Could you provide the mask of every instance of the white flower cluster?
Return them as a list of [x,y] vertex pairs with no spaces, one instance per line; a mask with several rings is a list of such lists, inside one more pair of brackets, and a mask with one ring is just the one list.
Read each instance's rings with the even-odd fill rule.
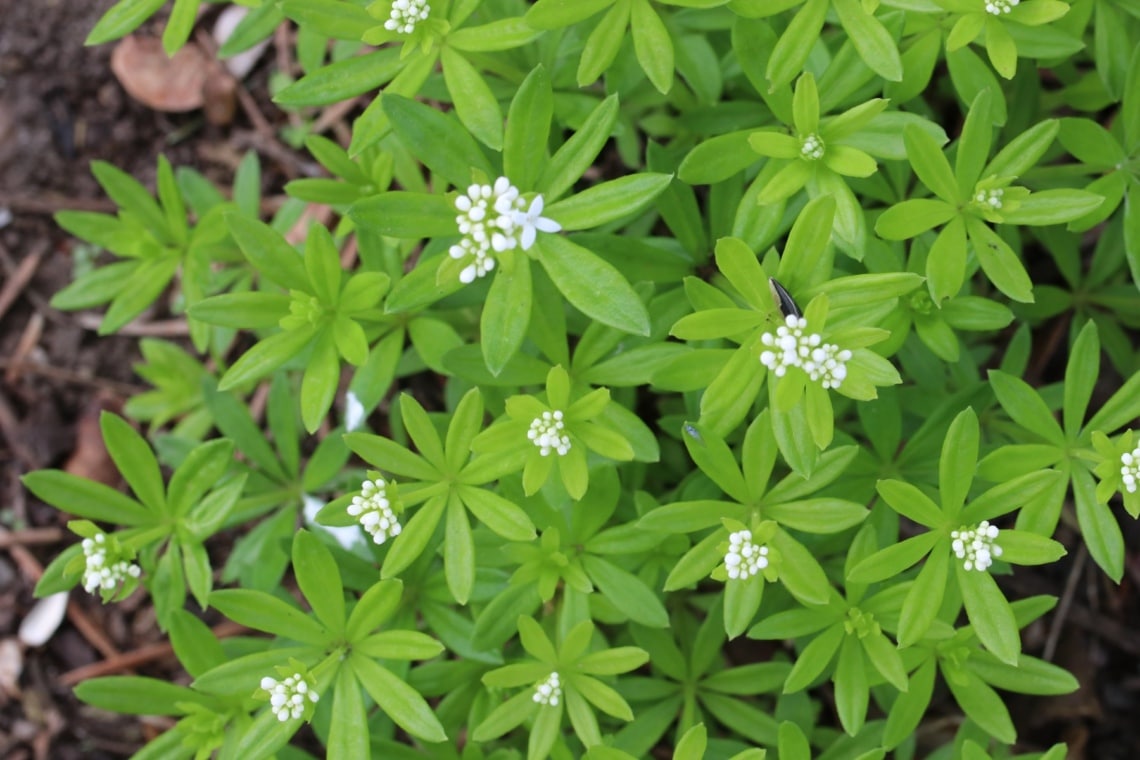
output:
[[86,538],[81,542],[86,562],[83,578],[84,589],[91,594],[101,590],[113,590],[129,577],[138,578],[141,574],[141,568],[136,564],[123,560],[108,562],[107,534],[100,533],[91,538]]
[[1140,484],[1140,445],[1139,445],[1131,452],[1127,452],[1121,455],[1121,473],[1124,489],[1129,493],[1136,493],[1137,489]]
[[376,544],[382,544],[400,534],[401,526],[387,498],[387,483],[381,478],[374,480],[365,480],[362,485],[361,495],[353,497],[351,503],[347,508],[347,513],[351,516],[357,518],[362,527],[370,534]]
[[1000,210],[1003,205],[1003,199],[1004,191],[1001,187],[987,190],[979,190],[976,194],[974,200],[977,205],[993,210]]
[[811,133],[802,138],[800,151],[802,159],[814,161],[823,158],[825,150],[823,141],[817,134]]
[[761,337],[761,343],[773,350],[762,351],[760,361],[778,377],[783,377],[789,367],[797,367],[803,370],[813,382],[819,382],[824,389],[838,388],[847,375],[846,362],[852,358],[852,351],[839,349],[836,345],[823,342],[821,335],[814,333],[806,334],[807,322],[805,318],[788,315],[785,319],[785,325],[780,326],[775,333],[764,333]]
[[1021,0],[986,0],[985,5],[985,10],[989,13],[995,15],[1007,14],[1011,12],[1012,8],[1018,5]]
[[389,18],[383,23],[386,29],[403,34],[411,34],[419,22],[427,19],[431,9],[427,0],[394,0]]
[[533,420],[528,431],[528,437],[540,451],[541,456],[548,456],[552,450],[556,451],[560,457],[567,454],[571,447],[571,441],[564,431],[563,412],[557,410],[552,412],[546,411],[539,417]]
[[769,550],[766,545],[757,545],[753,543],[751,531],[747,530],[735,531],[729,535],[729,547],[726,553],[724,561],[728,578],[733,579],[744,580],[757,574],[768,566],[769,562],[768,556]]
[[299,672],[280,681],[268,676],[261,679],[260,687],[269,693],[271,709],[279,721],[284,722],[290,719],[300,719],[304,714],[306,697],[315,704],[318,700],[318,694],[310,688],[304,677]]
[[449,249],[450,256],[457,260],[473,257],[474,261],[460,272],[460,281],[466,284],[489,273],[495,265],[494,253],[517,248],[528,250],[533,246],[538,232],[557,232],[562,229],[558,223],[541,216],[544,206],[543,195],[537,195],[528,208],[518,189],[505,177],[499,177],[493,185],[472,184],[454,203],[459,213],[455,219],[463,239]]
[[963,565],[964,569],[968,571],[972,570],[985,571],[992,565],[994,558],[1002,556],[1002,549],[995,542],[999,534],[999,528],[984,520],[975,528],[963,528],[951,532],[952,548],[957,558],[964,560]]
[[562,693],[560,682],[560,678],[557,672],[552,672],[548,678],[536,684],[533,696],[533,701],[541,705],[552,706],[557,706],[560,700]]

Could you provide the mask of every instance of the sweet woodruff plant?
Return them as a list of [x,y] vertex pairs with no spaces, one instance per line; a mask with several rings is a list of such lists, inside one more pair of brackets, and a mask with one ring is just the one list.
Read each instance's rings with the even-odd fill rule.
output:
[[[188,675],[179,685],[141,674],[88,679],[78,698],[109,711],[170,716],[169,726],[136,757],[529,758],[743,758],[1010,757],[1012,745],[1059,759],[1067,750],[1018,735],[1002,693],[1063,694],[1078,687],[1071,674],[1025,650],[1019,631],[1051,610],[1053,597],[1018,598],[1004,579],[1061,560],[1078,540],[1112,581],[1124,576],[1123,522],[1140,516],[1140,359],[1140,5],[1126,0],[246,0],[249,11],[219,52],[232,56],[294,25],[298,71],[274,71],[274,101],[292,116],[286,138],[325,171],[284,185],[288,199],[269,219],[261,214],[259,157],[247,154],[228,189],[159,156],[154,192],[106,162],[91,167],[118,212],[60,212],[59,225],[106,252],[53,299],[59,309],[103,309],[102,334],[115,332],[148,309],[170,310],[189,325],[188,342],[142,341],[138,373],[151,387],[102,420],[103,437],[130,493],[53,470],[29,473],[26,488],[67,515],[76,540],[46,570],[36,593],[90,593],[108,604],[143,595]],[[91,45],[120,38],[157,13],[170,53],[190,38],[200,0],[118,0],[91,31]],[[932,747],[922,727],[934,705],[961,716],[946,747]],[[1052,342],[1064,371],[1027,374],[1033,347]],[[322,136],[321,108],[346,103],[351,131]],[[206,625],[224,617],[258,633],[220,642]],[[311,203],[333,210],[327,225],[303,215]]]

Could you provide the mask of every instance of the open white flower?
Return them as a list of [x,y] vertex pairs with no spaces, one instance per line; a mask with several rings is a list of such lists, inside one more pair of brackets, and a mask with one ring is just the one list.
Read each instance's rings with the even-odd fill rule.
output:
[[485,276],[496,267],[495,254],[520,248],[527,251],[533,246],[538,232],[558,232],[562,228],[557,222],[541,216],[544,206],[542,194],[535,196],[528,208],[518,189],[503,175],[492,184],[473,184],[467,188],[466,193],[457,197],[455,204],[457,211],[456,221],[462,239],[450,247],[449,254],[454,259],[469,262],[460,272],[459,280],[465,285]]
[[1000,546],[995,543],[1000,532],[998,528],[984,520],[975,528],[964,527],[951,532],[952,548],[957,558],[963,560],[963,566],[965,570],[985,571],[993,564],[993,559],[1001,556],[1002,550]]
[[522,250],[529,250],[533,245],[539,232],[555,233],[561,231],[561,225],[556,221],[541,216],[544,206],[544,197],[540,193],[532,201],[526,211],[514,211],[514,224],[521,229],[520,239]]
[[271,709],[279,721],[283,722],[293,719],[299,719],[303,717],[307,705],[306,701],[316,703],[320,697],[301,673],[296,673],[280,681],[268,676],[262,678],[259,685],[264,691],[268,693]]

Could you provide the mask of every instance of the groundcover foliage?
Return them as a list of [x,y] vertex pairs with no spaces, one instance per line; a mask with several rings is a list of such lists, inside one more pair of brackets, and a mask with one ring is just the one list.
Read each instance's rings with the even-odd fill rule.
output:
[[[1100,568],[1119,582],[1125,554],[1119,520],[1140,516],[1140,373],[1129,330],[1140,327],[1140,5],[1120,0],[246,0],[251,9],[221,54],[246,50],[284,23],[295,23],[303,74],[274,95],[305,127],[292,135],[329,174],[288,184],[289,202],[271,219],[259,218],[257,157],[244,160],[230,193],[160,158],[155,194],[107,163],[92,167],[119,213],[62,212],[58,223],[110,255],[54,298],[60,309],[106,307],[101,332],[115,332],[165,294],[190,325],[192,346],[146,340],[139,372],[154,389],[129,401],[125,418],[104,415],[103,437],[132,495],[53,470],[27,476],[32,493],[70,515],[79,541],[46,569],[38,594],[81,586],[110,604],[143,587],[191,680],[187,687],[136,676],[91,679],[76,689],[81,700],[113,711],[174,716],[177,722],[136,757],[307,758],[289,739],[308,722],[306,747],[325,746],[328,757],[535,758],[739,758],[1010,757],[1017,748],[1060,759],[1065,748],[1020,743],[1000,692],[1055,695],[1076,689],[1072,675],[1022,651],[1019,630],[1051,609],[1054,598],[1008,599],[999,577],[1064,556],[1053,534],[1066,513]],[[1036,387],[1025,380],[1035,329],[1060,316],[1064,381]],[[939,687],[964,715],[954,742],[935,751],[914,738]],[[162,0],[120,0],[90,34],[93,45],[125,35],[166,5]],[[307,131],[313,108],[363,96],[347,146]],[[174,0],[162,41],[173,52],[190,36],[200,0]],[[335,224],[311,223],[300,246],[284,238],[308,202],[332,206]],[[204,609],[264,633],[217,641],[199,617]],[[236,540],[222,567],[212,539],[223,532]],[[725,649],[737,637],[769,642]]]

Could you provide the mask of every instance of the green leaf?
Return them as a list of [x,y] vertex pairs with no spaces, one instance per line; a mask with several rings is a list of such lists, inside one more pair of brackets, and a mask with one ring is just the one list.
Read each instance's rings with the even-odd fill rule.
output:
[[588,37],[580,58],[577,73],[577,83],[579,87],[585,87],[591,84],[608,69],[615,59],[624,39],[630,16],[630,8],[632,0],[616,0]]
[[1065,446],[1065,434],[1052,413],[1036,391],[1021,379],[997,370],[990,370],[988,374],[991,385],[1001,405],[1016,423],[1047,441],[1058,446]]
[[582,558],[583,567],[600,592],[610,599],[621,612],[635,622],[654,628],[663,628],[669,626],[669,618],[664,606],[654,593],[636,576],[599,557],[584,554]]
[[992,91],[984,88],[974,99],[967,113],[966,119],[959,139],[955,163],[955,174],[957,179],[959,196],[965,197],[971,194],[982,175],[991,147],[994,131],[991,116]]
[[1079,466],[1073,468],[1072,477],[1073,492],[1078,522],[1082,536],[1095,562],[1118,584],[1123,575],[1125,550],[1122,531],[1115,515],[1110,507],[1102,503],[1096,498],[1095,487],[1092,477],[1086,470]]
[[579,128],[555,153],[540,174],[536,189],[544,194],[545,203],[552,203],[573,186],[592,164],[613,132],[617,121],[619,100],[616,94],[606,98],[592,111]]
[[1016,731],[1008,711],[999,695],[979,678],[969,673],[944,674],[946,682],[955,699],[966,714],[970,718],[990,734],[1005,744],[1011,744],[1017,740]]
[[465,188],[471,183],[475,171],[487,177],[495,176],[484,154],[470,134],[453,118],[425,105],[399,95],[387,94],[383,98],[383,107],[397,135],[410,152],[426,166],[456,187]]
[[849,39],[864,62],[876,73],[887,80],[897,82],[903,79],[903,64],[894,38],[878,19],[856,0],[833,0],[833,5],[843,27],[849,35]]
[[318,428],[330,409],[340,380],[340,364],[335,340],[332,330],[326,330],[317,336],[309,361],[302,379],[300,401],[302,420],[306,430],[312,433]]
[[368,714],[365,708],[359,684],[352,668],[342,667],[337,671],[333,697],[336,709],[332,711],[327,746],[329,754],[338,757],[362,757],[369,754],[370,734],[368,723]]
[[642,68],[656,89],[662,93],[667,93],[672,88],[674,72],[674,53],[673,42],[665,25],[648,0],[632,0],[631,15],[631,28],[635,54]]
[[772,51],[767,67],[766,76],[770,83],[769,92],[789,83],[801,72],[815,42],[819,38],[830,2],[826,0],[808,0],[794,17]]
[[685,157],[678,168],[677,175],[684,182],[691,185],[711,184],[723,181],[744,170],[757,161],[756,157],[749,154],[749,137],[756,131],[748,129],[711,137],[700,142]]
[[492,282],[480,320],[481,344],[484,357],[491,373],[497,376],[520,348],[526,336],[532,305],[532,277],[527,256],[513,256],[513,266],[502,266]]
[[400,48],[394,47],[375,51],[363,56],[352,56],[320,68],[316,71],[305,75],[274,96],[274,104],[288,108],[298,108],[306,106],[325,106],[351,99],[382,87],[398,74],[406,62],[400,55]]
[[466,604],[470,596],[475,580],[475,548],[469,520],[465,509],[457,495],[451,494],[448,500],[445,518],[444,569],[448,588],[455,600],[462,605]]
[[1090,320],[1081,330],[1070,352],[1064,378],[1064,390],[1062,411],[1064,432],[1070,440],[1075,439],[1080,431],[1088,405],[1098,378],[1101,353],[1099,339],[1095,322]]
[[84,702],[98,708],[124,714],[145,715],[163,715],[178,716],[184,712],[179,703],[202,705],[210,703],[208,697],[187,687],[148,677],[132,676],[108,676],[88,679],[75,686],[75,695]]
[[133,31],[154,14],[164,5],[165,0],[120,0],[105,13],[94,26],[84,42],[87,46],[97,45],[123,37]]
[[576,23],[590,17],[612,4],[615,0],[539,0],[528,9],[524,18],[527,24],[537,29],[544,30],[556,29]]
[[503,143],[503,118],[499,104],[483,76],[465,57],[448,45],[441,49],[441,59],[445,83],[452,98],[456,113],[464,126],[481,142],[494,150],[501,150]]
[[527,190],[533,187],[545,162],[553,108],[552,86],[545,67],[540,64],[533,69],[520,86],[509,108],[503,148],[503,163],[505,175],[511,178],[517,187]]
[[480,521],[498,535],[511,541],[529,541],[535,539],[536,531],[533,523],[521,507],[489,490],[465,485],[459,487],[459,494],[465,504]]
[[1073,189],[1051,189],[1033,193],[1021,201],[1015,209],[1003,214],[1004,221],[1009,224],[1030,225],[1048,225],[1064,223],[1077,219],[1096,209],[1105,201],[1103,197],[1086,191]]
[[[897,637],[901,648],[911,646],[923,638],[938,614],[946,589],[950,557],[948,541],[942,540],[935,544],[919,574],[907,594],[900,613]],[[878,555],[872,555],[866,562]]]
[[401,679],[375,661],[363,656],[351,656],[349,662],[359,681],[383,712],[395,723],[410,734],[425,741],[434,743],[446,741],[448,736],[431,708],[420,694]]
[[537,257],[554,283],[570,303],[592,319],[628,333],[646,335],[650,333],[649,315],[637,294],[616,268],[586,249],[561,236],[547,235],[536,241]]
[[652,173],[638,173],[601,183],[547,207],[544,215],[560,223],[564,230],[571,231],[598,227],[639,213],[667,188],[672,179],[672,175]]
[[398,609],[401,599],[403,585],[399,579],[390,579],[376,582],[363,594],[349,616],[345,630],[346,641],[356,642],[368,637],[372,632],[390,619]]
[[356,224],[378,234],[391,237],[415,239],[459,235],[456,220],[456,207],[444,197],[439,195],[413,192],[394,191],[379,194],[357,201],[350,210],[350,216]]
[[1024,266],[1012,248],[987,224],[975,216],[966,216],[967,231],[972,248],[988,278],[1002,292],[1014,300],[1026,303],[1033,303],[1033,284]]
[[905,481],[889,479],[876,482],[876,489],[889,506],[900,514],[919,524],[933,529],[939,526],[946,520],[942,509],[917,487]]
[[375,24],[375,19],[361,7],[352,3],[339,0],[284,0],[280,4],[286,16],[303,28],[308,28],[324,36],[342,40],[359,41],[363,33]]
[[1011,665],[1017,665],[1020,650],[1020,639],[1016,622],[1008,602],[990,574],[986,571],[966,570],[960,562],[955,562],[955,569],[967,615],[981,643],[999,659]]
[[224,589],[214,591],[210,596],[210,606],[216,608],[229,618],[243,625],[280,636],[285,639],[320,646],[328,641],[329,635],[326,629],[299,609],[267,593],[244,589]]
[[834,678],[836,706],[841,725],[848,734],[854,736],[860,731],[865,720],[869,697],[865,660],[857,638],[852,636],[845,636],[840,650]]
[[167,511],[165,489],[158,463],[148,443],[122,418],[110,412],[103,412],[100,416],[100,425],[105,446],[116,466],[140,501],[152,511],[160,514]]
[[875,233],[887,240],[905,240],[916,236],[935,227],[949,222],[957,216],[957,210],[953,205],[938,199],[910,199],[894,205],[881,214],[875,224]]
[[295,535],[292,550],[292,562],[298,585],[317,618],[334,636],[344,632],[345,616],[344,594],[339,569],[330,551],[310,532],[302,530]]
[[299,252],[286,242],[282,236],[273,229],[257,220],[238,213],[226,214],[225,219],[230,232],[243,253],[259,274],[286,289],[311,292],[302,257]]
[[913,125],[908,124],[904,129],[904,140],[906,147],[908,160],[919,178],[935,195],[950,204],[957,206],[961,198],[959,194],[957,181],[949,164],[936,141],[926,132]]
[[1034,166],[1048,150],[1058,133],[1059,121],[1050,119],[1039,123],[1017,136],[998,152],[982,172],[983,177],[995,176],[999,178],[1009,178],[1021,176]]
[[447,45],[457,50],[468,52],[488,52],[506,50],[522,46],[541,36],[541,31],[520,17],[501,19],[477,26],[469,26],[458,29],[447,35]]
[[979,445],[979,428],[976,414],[972,407],[968,407],[957,415],[951,424],[944,441],[939,462],[939,485],[943,508],[948,519],[953,519],[961,510],[973,479],[977,464]]

